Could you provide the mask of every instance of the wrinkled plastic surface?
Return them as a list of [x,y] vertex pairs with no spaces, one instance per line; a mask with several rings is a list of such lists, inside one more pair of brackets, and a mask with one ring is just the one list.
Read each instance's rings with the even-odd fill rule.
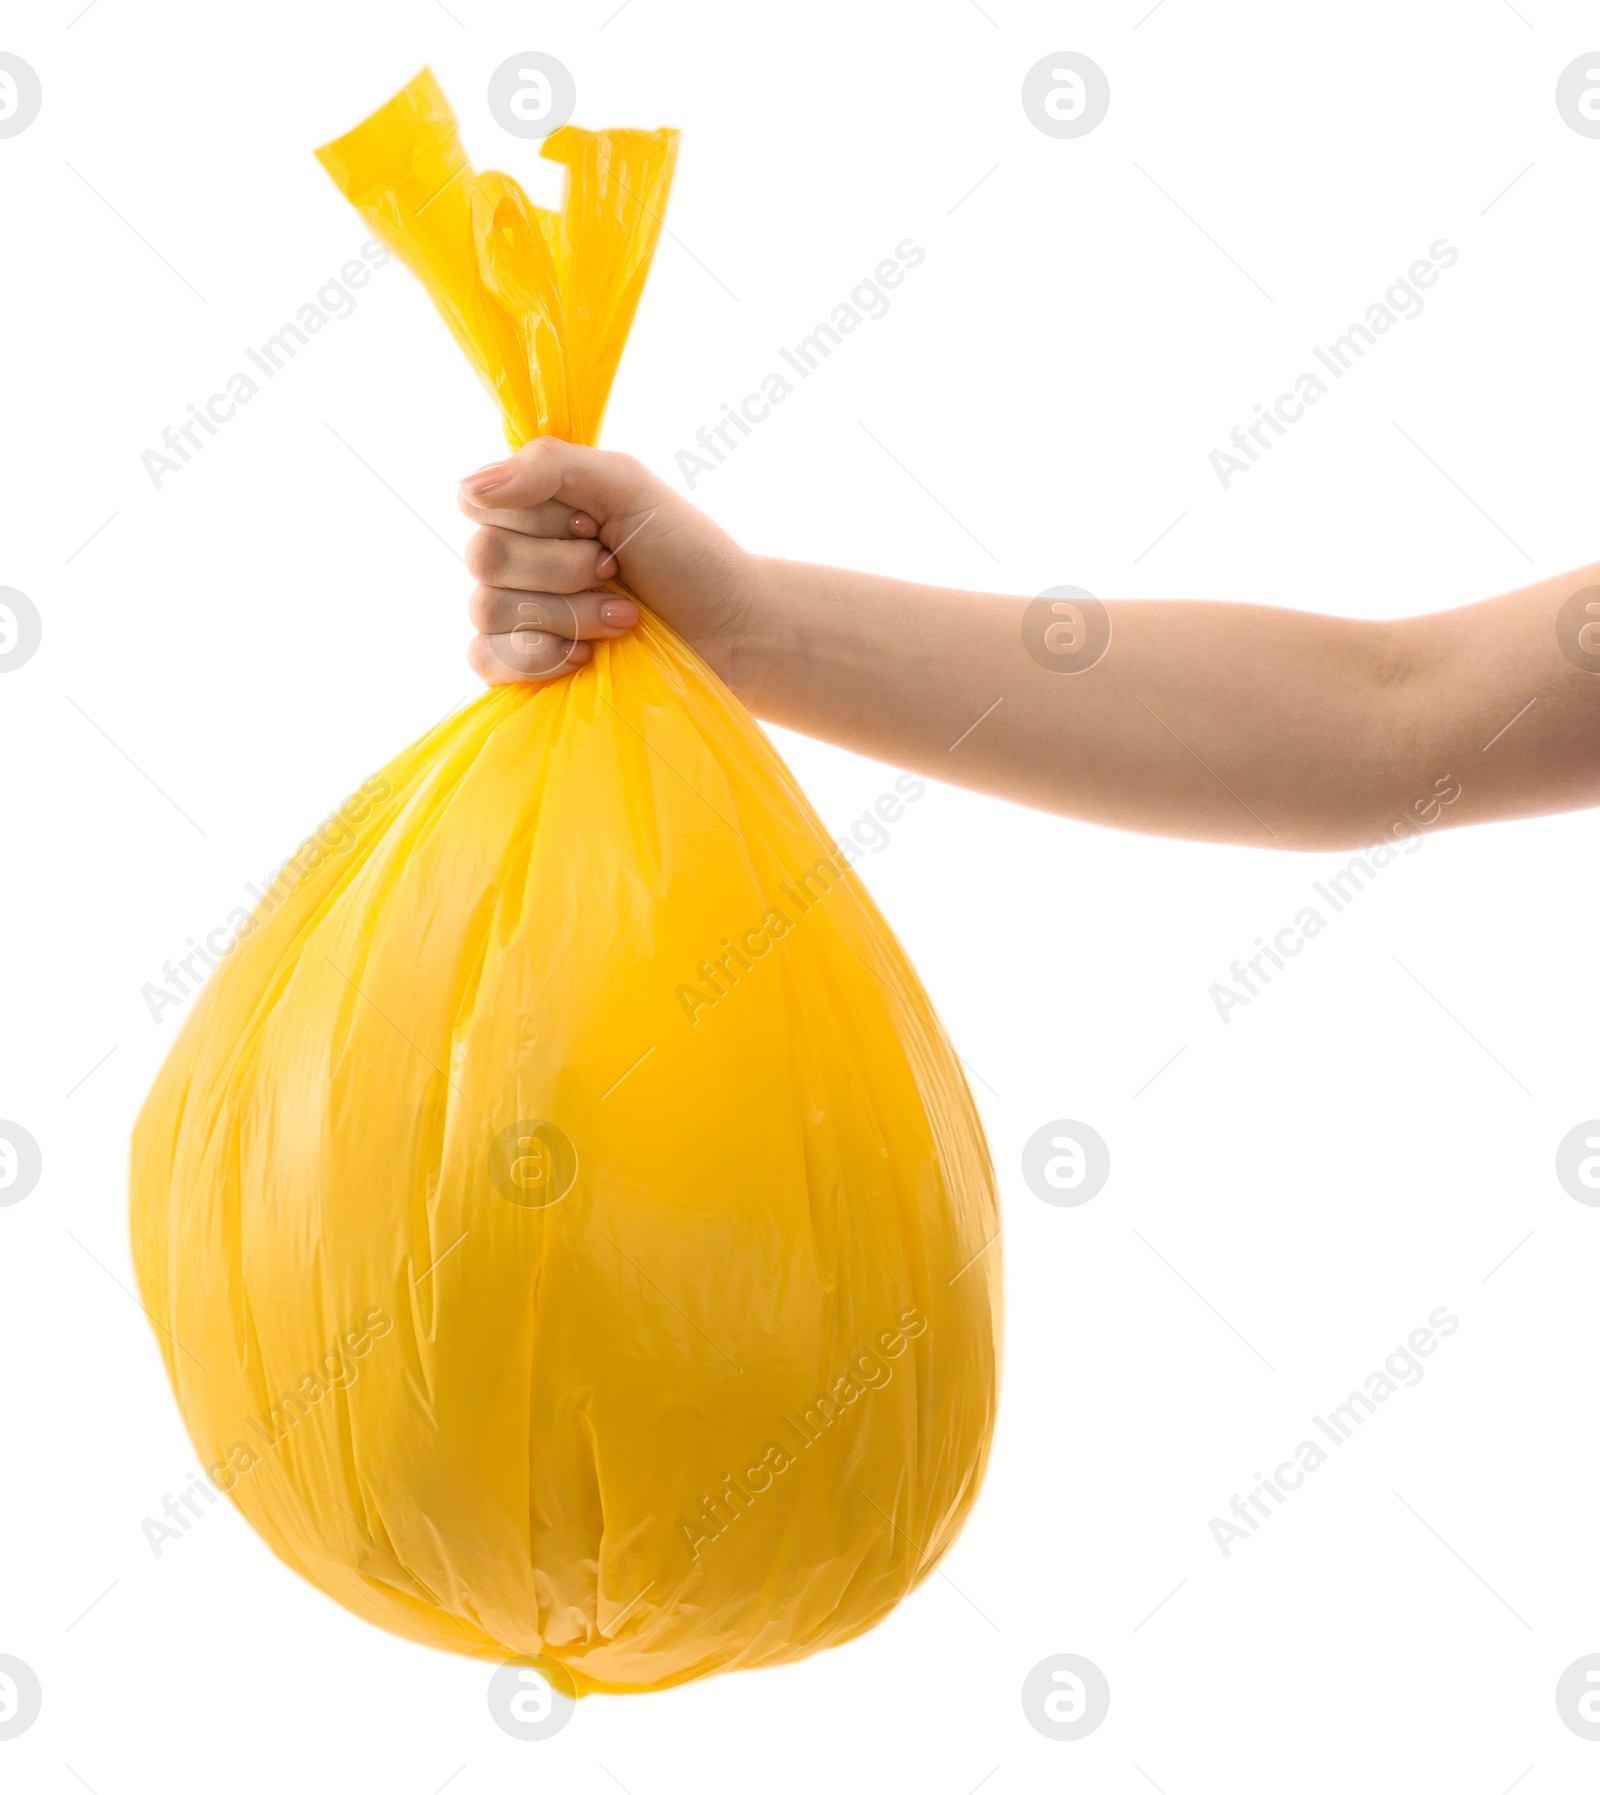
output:
[[[654,1689],[717,1670],[788,1660],[860,1634],[919,1582],[953,1540],[980,1484],[995,1411],[1000,1291],[997,1205],[985,1142],[956,1059],[905,956],[761,730],[703,663],[651,615],[566,681],[491,690],[392,760],[301,846],[197,1002],[138,1120],[132,1159],[132,1235],[140,1287],[200,1461],[281,1559],[352,1611],[407,1638],[491,1659],[530,1658],[578,1691]],[[659,230],[676,144],[674,133],[557,131],[544,150],[570,171],[563,215],[533,207],[508,177],[470,172],[441,92],[427,72],[321,157],[339,185],[419,276],[503,409],[513,445],[542,430],[593,441]]]

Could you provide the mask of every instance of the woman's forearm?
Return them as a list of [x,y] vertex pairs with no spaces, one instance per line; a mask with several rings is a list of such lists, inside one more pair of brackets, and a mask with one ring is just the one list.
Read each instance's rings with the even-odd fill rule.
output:
[[1600,564],[1461,609],[1390,623],[1231,603],[987,596],[751,555],[638,462],[545,437],[463,483],[462,509],[480,525],[466,553],[475,576],[473,665],[491,682],[547,678],[586,665],[594,643],[632,628],[637,608],[601,585],[615,578],[680,631],[761,717],[952,783],[1109,826],[1212,841],[1291,848],[1358,848],[1386,833],[1600,805]]
[[[753,639],[738,660],[750,672],[745,697],[767,720],[956,784],[1109,826],[1212,841],[1303,849],[1357,847],[1393,830],[1563,809],[1600,802],[1600,676],[1580,670],[1557,643],[1557,616],[1570,593],[1600,581],[1598,566],[1475,606],[1389,624],[1238,604],[1155,600],[1106,601],[1110,643],[1084,671],[1053,671],[1038,617],[1025,599],[929,588],[876,576],[781,561],[758,562]],[[1068,602],[1061,626],[1069,649],[1096,620]]]

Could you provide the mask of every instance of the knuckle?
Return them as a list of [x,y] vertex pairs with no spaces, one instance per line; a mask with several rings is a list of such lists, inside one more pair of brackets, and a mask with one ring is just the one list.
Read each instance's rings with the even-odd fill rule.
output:
[[515,458],[530,476],[535,487],[542,491],[547,487],[553,490],[559,483],[559,464],[560,446],[555,439],[548,437],[536,437],[523,446]]
[[592,585],[598,557],[589,543],[561,544],[561,579],[557,590],[568,595],[581,593]]
[[488,637],[480,633],[470,641],[467,651],[467,659],[470,670],[487,683],[492,683],[493,673],[493,657]]
[[493,584],[495,575],[502,569],[505,557],[503,546],[496,532],[489,529],[479,529],[469,540],[463,557],[469,572],[483,584]]

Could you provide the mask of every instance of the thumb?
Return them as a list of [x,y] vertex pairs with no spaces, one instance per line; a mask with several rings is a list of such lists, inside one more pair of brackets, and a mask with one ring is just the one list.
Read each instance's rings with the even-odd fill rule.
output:
[[634,506],[647,475],[631,458],[548,436],[533,439],[509,459],[480,470],[461,481],[461,490],[473,503],[497,510],[528,509],[553,500],[589,514],[601,525],[613,517],[627,513]]

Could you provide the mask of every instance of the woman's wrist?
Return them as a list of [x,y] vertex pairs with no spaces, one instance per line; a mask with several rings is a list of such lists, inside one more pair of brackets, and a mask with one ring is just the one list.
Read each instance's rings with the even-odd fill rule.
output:
[[727,684],[754,715],[767,715],[766,707],[782,683],[783,672],[791,666],[798,642],[792,619],[792,582],[783,578],[788,564],[740,550],[733,617],[707,657]]

